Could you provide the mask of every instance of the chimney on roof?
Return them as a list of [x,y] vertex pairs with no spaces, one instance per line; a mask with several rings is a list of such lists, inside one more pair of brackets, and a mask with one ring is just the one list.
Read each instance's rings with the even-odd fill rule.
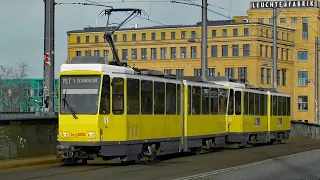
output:
[[130,27],[132,28],[138,28],[138,24],[135,24]]

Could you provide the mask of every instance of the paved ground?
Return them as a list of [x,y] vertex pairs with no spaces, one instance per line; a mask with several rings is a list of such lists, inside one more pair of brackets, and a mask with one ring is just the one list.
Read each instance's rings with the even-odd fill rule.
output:
[[[105,164],[85,166],[64,166],[62,167],[58,164],[33,167],[5,170],[0,172],[0,180],[28,180],[32,179],[51,180],[59,179],[80,180],[98,180],[102,179],[133,180],[147,180],[151,179],[162,180],[169,180],[217,170],[255,162],[264,160],[295,153],[316,149],[320,149],[320,141],[291,141],[290,143],[271,146],[266,146],[242,149],[238,150],[230,149],[197,156],[188,156],[169,159],[165,159],[160,162],[144,165],[114,166]],[[274,169],[270,163],[266,165],[259,165],[255,167],[264,166],[261,168],[266,168],[271,174],[270,179],[276,179],[283,170],[278,168]],[[319,156],[310,156],[304,161],[302,157],[297,162],[307,165],[314,163]],[[258,177],[260,180],[264,179],[258,176],[262,170],[259,168],[258,170],[250,169],[244,172],[240,172],[245,179],[244,174],[250,171],[258,171],[254,177]],[[282,164],[287,163],[289,168],[292,164],[297,166],[293,160],[283,161],[283,162],[279,160],[278,163],[282,162]],[[234,174],[233,178],[236,177],[239,179],[237,174]],[[311,175],[315,175],[311,170]],[[225,174],[220,174],[222,178]],[[278,169],[282,171],[273,171]]]
[[174,179],[175,180],[189,180],[193,179],[202,180],[262,180],[320,180],[320,149],[310,151],[284,157],[268,160],[262,161],[255,163],[234,167],[205,173],[182,178]]

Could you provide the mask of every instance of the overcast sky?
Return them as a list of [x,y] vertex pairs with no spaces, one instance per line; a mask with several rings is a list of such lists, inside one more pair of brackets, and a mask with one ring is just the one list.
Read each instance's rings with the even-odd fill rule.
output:
[[[0,65],[10,66],[14,66],[19,62],[29,63],[29,77],[43,77],[43,45],[44,5],[43,0],[0,0]],[[110,2],[106,5],[111,5],[115,7],[130,7],[143,9],[148,13],[149,19],[162,23],[159,24],[139,18],[134,19],[125,26],[130,26],[136,23],[140,26],[152,26],[166,24],[194,24],[201,20],[201,9],[197,7],[180,4],[173,4],[168,0],[161,0],[166,2],[159,2],[160,0],[140,0],[137,2],[130,2],[130,0],[94,0],[97,2]],[[55,73],[58,74],[60,66],[67,58],[67,37],[66,32],[70,30],[82,29],[88,26],[95,26],[98,19],[98,26],[105,26],[105,18],[96,18],[103,8],[98,7],[75,5],[57,5],[55,20],[56,24],[55,31],[55,58],[56,64]],[[232,10],[230,11],[219,8],[209,6],[210,9],[228,16],[239,15],[245,15],[246,11],[249,7],[250,0],[208,0],[208,4]],[[213,20],[226,19],[226,18],[208,11],[208,19]],[[112,17],[113,22],[124,19],[124,14],[119,13]],[[76,2],[85,2],[85,0],[56,0],[57,3]],[[195,2],[201,4],[201,0],[192,0]],[[147,16],[142,17],[147,18]]]

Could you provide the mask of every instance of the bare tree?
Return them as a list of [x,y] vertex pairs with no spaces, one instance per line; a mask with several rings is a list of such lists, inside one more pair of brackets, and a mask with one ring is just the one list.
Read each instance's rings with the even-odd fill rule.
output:
[[29,108],[32,104],[30,94],[30,86],[31,86],[30,82],[26,79],[27,77],[27,73],[28,65],[24,63],[19,63],[17,67],[18,68],[11,68],[0,65],[0,110],[7,112],[19,112],[21,107]]

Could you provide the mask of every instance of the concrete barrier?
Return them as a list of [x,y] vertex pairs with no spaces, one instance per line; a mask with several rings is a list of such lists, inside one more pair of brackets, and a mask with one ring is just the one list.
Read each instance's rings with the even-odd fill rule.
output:
[[37,116],[38,117],[16,118],[4,119],[0,119],[0,160],[12,159],[33,157],[40,156],[46,156],[55,154],[55,148],[57,144],[57,137],[58,117],[56,116],[51,117]]
[[303,138],[310,139],[320,139],[320,125],[316,124],[308,123],[300,121],[296,121],[295,120],[291,121],[291,130],[290,137],[291,139],[295,139],[299,138],[299,139]]

